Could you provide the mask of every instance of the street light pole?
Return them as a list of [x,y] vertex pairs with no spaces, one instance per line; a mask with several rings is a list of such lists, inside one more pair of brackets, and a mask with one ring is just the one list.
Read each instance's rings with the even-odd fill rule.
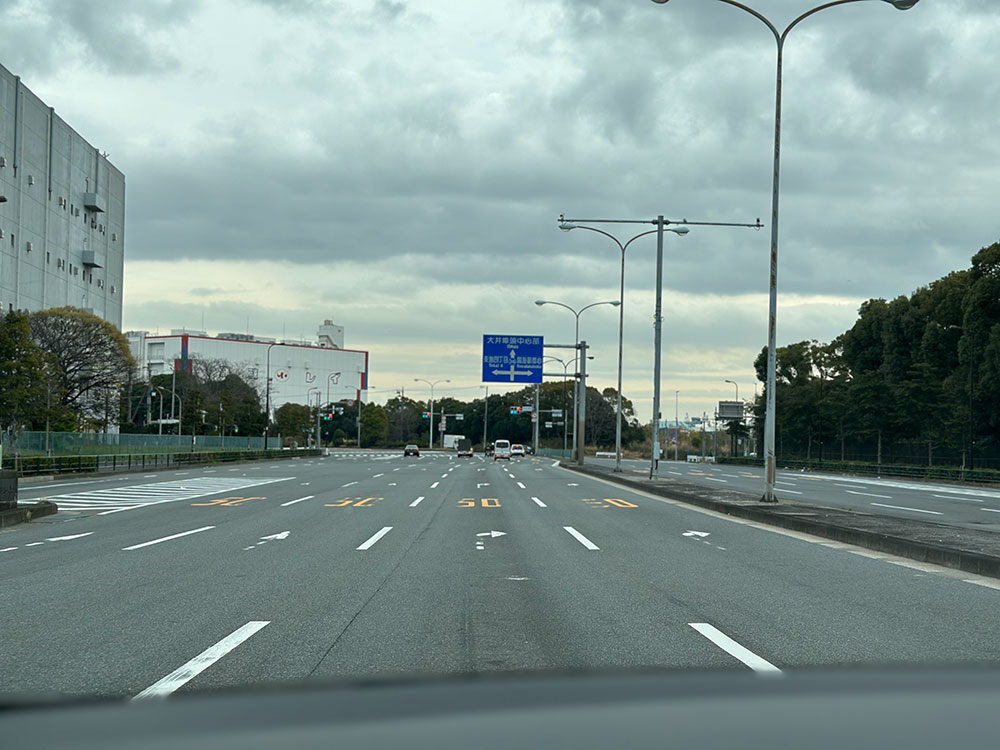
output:
[[443,382],[451,383],[450,379],[442,379],[432,382],[428,380],[419,378],[414,378],[414,382],[420,382],[427,383],[430,387],[430,412],[429,437],[428,450],[433,449],[434,413],[434,386]]
[[[775,440],[776,342],[776,302],[779,202],[780,151],[782,91],[783,45],[790,31],[806,18],[828,8],[867,0],[833,0],[810,10],[797,17],[782,32],[763,14],[736,0],[718,0],[724,3],[738,8],[752,15],[765,24],[775,37],[777,47],[776,85],[774,131],[774,148],[772,186],[772,210],[769,285],[768,347],[765,431],[765,487],[761,502],[777,503],[777,499],[774,493],[776,474]],[[892,5],[899,10],[907,10],[915,6],[919,0],[881,0]],[[667,0],[651,0],[658,4],[666,4]]]
[[[582,447],[585,441],[585,402],[586,397],[585,370],[585,366],[580,369],[580,378],[575,377],[574,420],[574,435],[577,443],[580,447],[580,452],[576,461],[582,465]],[[606,304],[617,306],[621,306],[621,300],[595,302],[587,305],[577,310],[570,306],[560,302],[548,300],[536,300],[535,304],[539,306],[551,304],[565,308],[575,315],[575,333],[574,340],[578,361],[582,363],[585,353],[580,350],[579,330],[580,314],[589,308]],[[584,437],[582,442],[578,436],[582,433]]]
[[678,406],[679,396],[679,390],[675,390],[675,459],[674,457],[675,462],[679,460],[679,410]]

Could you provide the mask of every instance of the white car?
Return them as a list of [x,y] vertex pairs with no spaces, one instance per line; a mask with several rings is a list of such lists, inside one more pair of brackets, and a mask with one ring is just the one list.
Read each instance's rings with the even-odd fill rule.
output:
[[510,456],[518,456],[525,457],[525,450],[523,444],[513,444],[510,448]]
[[511,446],[508,440],[496,440],[494,446],[494,452],[493,456],[495,461],[499,459],[505,459],[510,461],[511,457]]

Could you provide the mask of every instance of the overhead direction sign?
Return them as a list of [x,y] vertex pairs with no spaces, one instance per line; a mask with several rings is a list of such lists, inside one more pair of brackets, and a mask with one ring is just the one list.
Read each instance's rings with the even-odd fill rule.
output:
[[542,383],[543,336],[483,335],[482,382],[527,383]]

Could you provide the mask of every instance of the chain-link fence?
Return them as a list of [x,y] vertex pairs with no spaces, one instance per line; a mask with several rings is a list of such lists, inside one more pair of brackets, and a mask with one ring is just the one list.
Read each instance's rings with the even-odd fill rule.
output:
[[[188,451],[192,452],[230,450],[264,450],[264,437],[238,436],[227,436],[85,433],[23,431],[19,433],[2,433],[3,455],[37,456],[42,455],[57,456],[171,452]],[[279,437],[269,437],[267,448],[276,449],[281,447]]]

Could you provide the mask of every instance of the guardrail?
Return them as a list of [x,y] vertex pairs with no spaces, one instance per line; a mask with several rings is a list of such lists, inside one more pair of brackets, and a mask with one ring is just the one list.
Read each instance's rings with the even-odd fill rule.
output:
[[[777,464],[778,468],[835,473],[853,475],[883,477],[891,477],[986,484],[1000,484],[1000,471],[989,469],[964,469],[960,467],[932,466],[880,465],[860,462],[785,460],[778,459]],[[718,463],[759,467],[763,465],[761,460],[754,457],[718,457]]]
[[313,449],[284,450],[218,451],[136,454],[49,456],[4,457],[2,468],[14,470],[21,476],[28,476],[71,473],[96,473],[152,469],[205,464],[282,459],[295,457],[316,456],[321,455],[321,450]]

